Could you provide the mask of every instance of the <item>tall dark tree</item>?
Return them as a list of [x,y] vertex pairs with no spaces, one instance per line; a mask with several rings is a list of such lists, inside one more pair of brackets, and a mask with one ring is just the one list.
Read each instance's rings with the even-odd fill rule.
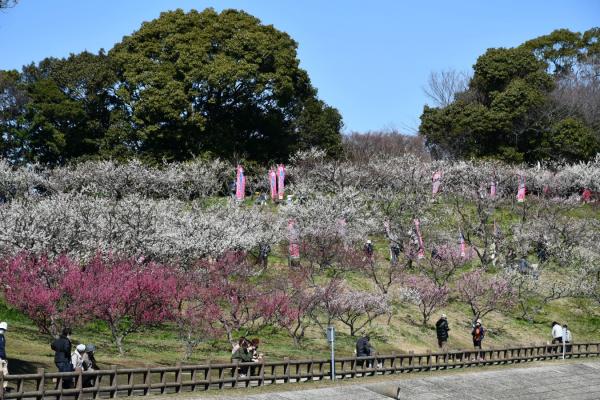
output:
[[283,159],[294,149],[315,146],[323,147],[332,153],[339,151],[341,118],[337,111],[318,100],[307,73],[300,68],[296,52],[297,44],[286,34],[241,11],[227,10],[220,13],[208,9],[202,12],[193,11],[186,13],[180,10],[162,13],[158,19],[146,23],[134,34],[127,36],[109,52],[115,62],[120,80],[118,95],[126,106],[141,157],[156,160],[183,160],[205,152],[227,157],[233,154],[254,160]]
[[97,55],[85,52],[62,59],[47,58],[38,64],[24,67],[20,78],[22,86],[26,89],[28,101],[25,107],[24,117],[27,122],[24,127],[24,152],[27,160],[51,164],[60,164],[69,160],[97,156],[111,122],[111,114],[116,105],[114,91],[116,76],[107,56],[102,51]]

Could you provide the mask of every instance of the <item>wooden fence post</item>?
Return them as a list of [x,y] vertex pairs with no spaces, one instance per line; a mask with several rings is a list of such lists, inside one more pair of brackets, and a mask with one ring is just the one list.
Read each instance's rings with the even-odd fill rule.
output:
[[147,368],[145,372],[143,377],[144,379],[144,385],[143,394],[146,396],[150,395],[151,391],[151,369]]
[[117,378],[117,368],[119,368],[115,365],[111,365],[110,386],[110,398],[115,398],[118,396],[117,383],[118,379]]
[[83,382],[82,369],[83,368],[79,367],[74,370],[77,374],[76,380],[77,379],[75,387],[78,391],[76,395],[76,400],[81,400],[83,396]]
[[[45,391],[45,369],[43,368],[37,368],[37,373],[40,377],[38,381],[37,388],[37,390],[39,394],[36,398],[38,400],[43,400]],[[0,387],[2,387],[1,383]]]
[[180,361],[176,363],[177,372],[176,370],[176,383],[177,385],[175,389],[176,393],[180,393],[181,392],[182,384],[182,364]]
[[425,368],[429,371],[431,370],[432,360],[432,353],[430,349],[428,349],[427,352],[426,361],[427,359],[426,364],[427,368]]
[[290,361],[289,357],[284,357],[284,363],[285,361],[284,370],[284,376],[285,374],[284,382],[287,383],[290,381]]
[[[264,359],[261,359],[260,364],[259,376],[259,380],[258,384],[259,386],[263,386],[264,384],[264,378],[265,370],[264,372],[265,367],[264,363],[265,365]],[[311,372],[312,374],[312,369]]]
[[212,379],[212,362],[210,359],[208,363],[208,369],[207,367],[206,372],[205,379],[207,382],[205,386],[205,390],[209,390],[211,385]]

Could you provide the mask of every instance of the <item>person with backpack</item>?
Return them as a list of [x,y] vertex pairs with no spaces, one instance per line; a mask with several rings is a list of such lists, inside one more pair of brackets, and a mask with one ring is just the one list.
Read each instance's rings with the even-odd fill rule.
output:
[[[484,327],[483,327],[480,319],[477,319],[475,324],[473,325],[472,334],[474,348],[477,349],[481,350],[482,348],[482,340],[484,339],[485,335],[485,331]],[[479,359],[479,357],[480,351],[477,355],[477,359]]]
[[[71,341],[71,335],[72,333],[70,328],[64,328],[60,336],[52,342],[51,349],[55,351],[54,361],[59,372],[73,372],[74,370],[71,361],[71,350],[72,346]],[[71,378],[63,378],[63,388],[68,389],[73,386],[73,382]]]
[[[9,375],[8,368],[8,363],[6,353],[6,344],[5,333],[9,327],[6,322],[2,321],[0,324],[0,372],[4,375]],[[1,391],[7,390],[7,381],[3,381],[3,386],[0,390]]]
[[448,352],[447,343],[449,337],[448,332],[450,329],[447,320],[446,314],[442,314],[440,318],[436,323],[436,332],[438,341],[438,345],[440,349],[444,352]]

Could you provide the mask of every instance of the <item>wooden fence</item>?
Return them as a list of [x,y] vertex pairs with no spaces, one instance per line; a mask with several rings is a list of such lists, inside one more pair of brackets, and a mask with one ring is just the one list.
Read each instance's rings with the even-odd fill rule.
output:
[[[128,368],[120,369],[115,366],[108,370],[64,373],[50,372],[38,368],[38,374],[0,376],[0,389],[4,380],[15,389],[2,395],[2,399],[32,399],[41,400],[46,398],[61,399],[65,397],[83,399],[113,398],[140,395],[175,393],[241,387],[252,387],[282,383],[314,381],[330,379],[330,360],[285,360],[281,361],[254,363],[210,363],[203,365],[178,365],[174,367],[140,368]],[[492,348],[479,351],[471,350],[452,351],[445,353],[402,354],[380,355],[372,357],[343,357],[335,360],[335,374],[337,379],[343,379],[379,375],[526,362],[537,360],[557,359],[562,357],[562,345],[533,345],[524,347]],[[566,358],[600,356],[600,343],[569,344]],[[71,382],[71,388],[63,388],[63,382]]]

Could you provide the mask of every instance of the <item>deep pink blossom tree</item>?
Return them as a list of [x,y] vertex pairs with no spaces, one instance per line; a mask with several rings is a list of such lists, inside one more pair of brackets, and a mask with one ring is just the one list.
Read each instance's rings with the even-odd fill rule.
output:
[[270,308],[267,303],[271,300],[266,294],[269,286],[263,282],[256,284],[261,272],[259,268],[248,261],[245,252],[228,252],[215,260],[202,260],[196,265],[196,270],[203,275],[207,286],[213,290],[213,300],[220,310],[218,314],[219,323],[225,331],[229,341],[233,344],[235,331],[243,329],[256,330],[262,325],[268,322],[269,317],[268,313]]
[[51,260],[46,256],[37,257],[31,254],[23,252],[13,257],[0,261],[0,280],[6,302],[10,305],[23,313],[32,320],[42,334],[56,336],[64,326],[72,326],[83,321],[85,316],[80,308],[74,305],[69,293],[65,289],[65,282],[80,273],[80,266],[74,261],[63,255]]
[[466,273],[457,281],[457,288],[460,299],[467,303],[470,307],[475,320],[483,317],[489,313],[496,310],[505,310],[511,308],[514,304],[514,291],[509,281],[502,277],[488,275],[480,268]]
[[110,257],[104,258],[98,255],[85,266],[85,270],[74,279],[70,279],[66,284],[66,289],[71,295],[75,304],[91,316],[106,323],[110,329],[112,338],[120,354],[124,353],[124,339],[130,334],[148,326],[154,326],[173,319],[174,301],[177,280],[171,270],[162,265],[151,263],[142,265],[131,259],[114,259]]
[[419,308],[422,318],[422,325],[426,326],[432,314],[441,307],[445,306],[448,301],[449,288],[445,285],[438,286],[435,281],[428,277],[424,276],[412,276],[406,279],[405,287],[412,292],[412,298]]
[[180,271],[177,275],[177,287],[173,294],[175,302],[174,318],[177,328],[179,338],[185,346],[184,359],[187,360],[192,356],[194,350],[202,343],[208,340],[216,338],[221,332],[218,322],[221,318],[222,311],[216,302],[218,295],[218,289],[213,287],[207,286],[205,281],[201,275],[195,272]]

